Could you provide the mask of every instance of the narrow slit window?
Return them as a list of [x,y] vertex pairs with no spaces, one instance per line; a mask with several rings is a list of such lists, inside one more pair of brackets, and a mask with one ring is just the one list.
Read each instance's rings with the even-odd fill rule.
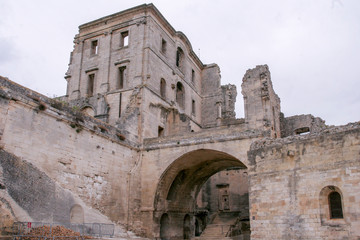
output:
[[195,81],[195,72],[192,68],[192,71],[191,80],[193,84]]
[[158,137],[160,137],[164,136],[164,128],[160,126],[158,126]]
[[177,49],[176,56],[176,65],[178,68],[182,68],[183,66],[184,57],[184,53],[182,49],[178,47]]
[[196,111],[196,107],[195,100],[192,100],[192,115],[194,115],[195,117]]
[[160,93],[161,97],[165,98],[166,96],[166,81],[162,78],[160,82]]
[[120,92],[119,99],[119,114],[118,115],[120,119],[121,116],[121,112],[122,114],[121,110],[122,104],[122,95]]
[[126,68],[124,65],[123,67],[119,67],[118,70],[118,79],[116,88],[118,89],[122,89],[124,86],[125,76],[125,72]]
[[126,32],[122,32],[121,35],[121,47],[125,47],[128,46],[129,42],[129,33],[127,30]]
[[162,38],[161,49],[162,53],[166,53],[167,46],[167,42],[163,39]]
[[95,74],[89,74],[88,77],[87,95],[89,97],[93,96],[94,92],[94,86]]
[[343,217],[342,203],[341,199],[341,195],[337,192],[336,191],[330,193],[328,199],[329,200],[330,216],[331,219],[342,219]]
[[98,40],[93,40],[91,43],[91,55],[95,55],[98,54]]

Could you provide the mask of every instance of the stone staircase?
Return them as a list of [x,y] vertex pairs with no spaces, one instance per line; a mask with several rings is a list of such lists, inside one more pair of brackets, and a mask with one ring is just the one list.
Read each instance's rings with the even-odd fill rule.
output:
[[238,213],[230,212],[221,212],[216,215],[211,224],[208,224],[204,231],[203,232],[200,237],[191,238],[194,240],[204,240],[208,239],[225,240],[236,240],[241,240],[244,238],[234,237],[225,237],[228,232],[231,226],[235,224],[238,216]]

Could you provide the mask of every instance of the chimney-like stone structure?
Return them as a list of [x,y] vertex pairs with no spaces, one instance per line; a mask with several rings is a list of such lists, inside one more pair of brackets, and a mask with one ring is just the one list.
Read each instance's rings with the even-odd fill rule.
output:
[[262,129],[267,132],[268,137],[277,138],[281,137],[280,124],[280,99],[274,91],[271,80],[270,72],[267,65],[260,65],[253,69],[249,69],[244,76],[242,86],[242,93],[244,98],[245,116],[245,121],[248,125],[250,129]]

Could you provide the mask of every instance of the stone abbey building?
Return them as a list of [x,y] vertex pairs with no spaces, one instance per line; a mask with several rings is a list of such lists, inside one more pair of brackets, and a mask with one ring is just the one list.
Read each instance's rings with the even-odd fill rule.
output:
[[245,118],[236,119],[234,109],[237,92],[235,85],[221,85],[219,65],[204,64],[193,51],[190,42],[184,34],[175,30],[152,4],[145,4],[81,25],[74,41],[74,47],[66,74],[67,88],[66,95],[57,99],[51,99],[17,84],[4,77],[0,77],[0,213],[2,226],[11,225],[13,221],[78,223],[97,222],[111,222],[117,224],[119,231],[132,230],[135,234],[151,239],[344,239],[360,239],[360,123],[329,127],[320,118],[309,115],[285,116],[281,113],[280,100],[274,91],[268,66],[263,65],[247,71],[242,80],[242,94],[244,98]]

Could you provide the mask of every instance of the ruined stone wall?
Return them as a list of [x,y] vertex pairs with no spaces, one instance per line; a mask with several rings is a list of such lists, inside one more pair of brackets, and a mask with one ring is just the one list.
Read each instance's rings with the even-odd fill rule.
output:
[[281,137],[280,120],[280,100],[274,91],[269,70],[267,65],[260,65],[253,69],[249,69],[243,77],[242,88],[242,93],[244,98],[245,116],[245,122],[248,123],[250,128],[255,129],[263,129],[269,132],[269,137]]
[[[93,208],[106,215],[112,220],[126,224],[128,217],[128,210],[133,202],[128,200],[136,192],[134,187],[130,193],[129,175],[137,160],[137,153],[132,144],[125,139],[112,127],[89,117],[78,115],[57,109],[61,107],[43,96],[18,86],[4,79],[0,79],[6,94],[1,96],[1,109],[6,109],[5,115],[1,115],[1,122],[6,122],[1,137],[1,146],[3,150],[14,155],[15,157],[23,159],[37,168],[39,172],[45,173],[53,182],[57,182],[59,186],[72,192],[73,196],[80,199],[88,206]],[[49,208],[54,208],[58,205],[71,207],[68,201],[61,201],[53,204],[49,202]],[[39,215],[33,219],[45,221],[49,219]],[[48,192],[46,187],[40,187],[44,192]],[[53,218],[53,220],[64,220],[61,218]],[[29,184],[36,184],[35,180]],[[53,188],[51,184],[47,187]],[[44,181],[43,185],[48,185]],[[31,207],[31,202],[27,203]]]
[[305,133],[315,133],[319,132],[325,128],[326,128],[325,121],[318,117],[315,117],[310,114],[306,114],[308,115],[299,115],[288,117],[283,119],[282,137],[286,137],[292,135],[300,134]]
[[222,94],[222,100],[223,98],[222,105],[222,115],[221,113],[222,118],[227,119],[234,119],[235,117],[235,106],[236,98],[237,94],[236,85],[226,84],[228,85],[225,85],[221,86]]
[[203,98],[201,107],[202,121],[202,125],[205,126],[210,125],[215,126],[218,118],[219,120],[221,117],[221,105],[223,101],[220,83],[221,76],[220,75],[220,68],[215,63],[211,65],[207,65],[204,69],[202,73],[202,92]]
[[[360,214],[359,210],[360,200],[360,154],[360,126],[358,122],[341,127],[336,127],[322,131],[320,134],[310,134],[303,136],[295,136],[277,140],[262,140],[252,145],[249,155],[250,167],[249,172],[250,190],[250,213],[252,234],[250,239],[314,239],[357,239],[360,235]],[[328,193],[336,190],[340,193],[342,202],[343,219],[331,219],[329,213]]]

